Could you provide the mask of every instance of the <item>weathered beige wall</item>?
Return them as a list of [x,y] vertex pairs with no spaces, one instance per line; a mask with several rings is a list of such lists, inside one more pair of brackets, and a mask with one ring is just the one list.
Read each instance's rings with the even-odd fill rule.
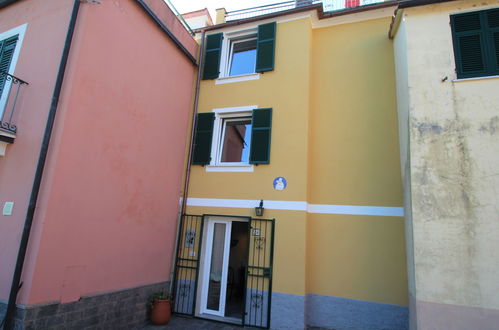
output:
[[409,150],[410,146],[409,139],[409,105],[408,72],[407,35],[406,24],[401,24],[394,39],[394,62],[396,75],[398,120],[400,152],[400,164],[402,173],[404,205],[404,221],[407,262],[407,273],[409,297],[409,322],[412,328],[416,328],[416,316],[413,299],[416,293],[415,282],[413,229],[412,226],[412,211],[410,193],[410,182],[411,178],[410,173],[410,155]]
[[[410,285],[411,293],[415,292],[417,310],[418,328],[422,329],[443,327],[449,329],[489,328],[499,317],[499,296],[499,241],[496,236],[499,231],[499,109],[499,78],[493,77],[475,80],[456,80],[452,38],[449,20],[451,14],[495,7],[499,7],[499,1],[483,1],[468,0],[405,9],[400,27],[395,40],[398,97],[401,143],[404,135],[410,139],[406,145],[401,144],[401,155],[405,154],[405,147],[410,148],[410,157],[406,159],[402,156],[402,164],[409,160],[410,170],[406,175],[405,191],[411,198],[406,199],[406,215],[408,220],[412,219],[414,245],[413,256],[409,255],[408,262],[414,257],[415,280]],[[409,135],[405,131],[404,122],[409,121]],[[444,303],[427,308],[426,303]]]

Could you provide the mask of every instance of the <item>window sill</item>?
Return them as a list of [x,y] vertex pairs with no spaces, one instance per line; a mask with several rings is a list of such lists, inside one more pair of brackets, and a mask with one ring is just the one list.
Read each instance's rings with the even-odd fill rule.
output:
[[16,135],[12,133],[5,131],[0,128],[0,157],[5,156],[6,154],[6,149],[8,144],[12,144],[14,142]]
[[16,137],[16,133],[2,129],[2,127],[0,127],[0,141],[2,141],[8,143],[13,143]]
[[260,79],[260,73],[251,73],[253,74],[249,74],[234,76],[224,77],[216,79],[215,82],[216,85],[221,84],[233,83],[238,82],[254,80],[256,80]]
[[206,173],[207,172],[253,172],[254,170],[254,166],[252,165],[246,165],[230,166],[225,166],[207,165],[209,166],[205,166]]
[[456,79],[452,80],[453,83],[456,83],[469,81],[484,80],[499,79],[499,75],[495,75],[491,76],[485,76],[468,78],[464,78]]

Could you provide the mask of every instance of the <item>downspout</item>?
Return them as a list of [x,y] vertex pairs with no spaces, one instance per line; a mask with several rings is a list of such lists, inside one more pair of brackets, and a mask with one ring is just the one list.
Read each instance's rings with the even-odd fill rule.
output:
[[73,35],[75,29],[78,12],[80,4],[80,0],[74,0],[74,3],[63,50],[60,64],[47,121],[37,165],[26,217],[17,258],[11,286],[5,319],[4,330],[10,330],[14,329],[15,324],[14,320],[16,309],[17,294],[22,283],[20,282],[32,225],[45,165],[47,156],[57,108],[62,86]]
[[190,174],[192,157],[194,146],[194,138],[196,126],[196,118],[198,110],[199,97],[200,83],[204,62],[204,57],[205,31],[203,30],[201,37],[201,45],[199,55],[199,62],[197,78],[196,85],[194,105],[192,121],[191,126],[191,132],[189,148],[188,157],[188,161],[186,169],[184,185],[183,190],[183,195],[181,211],[181,215],[185,214],[187,199]]
[[193,114],[191,124],[191,134],[189,142],[189,147],[183,189],[183,194],[179,216],[177,222],[177,230],[175,238],[174,253],[172,260],[172,268],[174,271],[172,279],[170,282],[170,292],[173,294],[176,268],[176,258],[178,254],[179,245],[179,237],[181,230],[182,216],[185,214],[190,174],[192,153],[193,153],[194,136],[196,127],[196,119],[198,110],[199,96],[200,83],[204,60],[203,53],[204,55],[205,36],[205,32],[203,29],[201,37],[201,43],[199,51],[199,61],[195,92],[195,96],[193,108]]

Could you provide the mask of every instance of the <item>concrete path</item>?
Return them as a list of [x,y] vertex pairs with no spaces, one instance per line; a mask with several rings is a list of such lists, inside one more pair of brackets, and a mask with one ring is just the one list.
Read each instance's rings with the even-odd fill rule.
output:
[[204,330],[242,330],[244,327],[239,326],[216,322],[211,321],[207,321],[199,319],[176,316],[172,316],[172,318],[168,324],[163,326],[152,325],[147,325],[140,329],[145,330],[164,330],[168,329],[191,330],[201,329]]

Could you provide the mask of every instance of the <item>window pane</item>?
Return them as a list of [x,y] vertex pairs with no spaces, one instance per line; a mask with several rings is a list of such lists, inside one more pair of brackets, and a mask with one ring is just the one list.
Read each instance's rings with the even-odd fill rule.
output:
[[243,162],[247,163],[249,160],[249,153],[251,133],[251,119],[243,119],[239,120],[225,120],[225,133],[223,139],[223,144],[221,162]]
[[256,52],[256,38],[251,40],[243,41],[234,43],[233,48],[232,60],[231,62],[229,76],[237,75],[255,73]]
[[221,288],[221,284],[223,269],[223,263],[224,251],[226,224],[216,223],[214,225],[213,241],[210,271],[210,278],[208,286],[208,291],[207,308],[211,310],[219,311],[220,303]]

